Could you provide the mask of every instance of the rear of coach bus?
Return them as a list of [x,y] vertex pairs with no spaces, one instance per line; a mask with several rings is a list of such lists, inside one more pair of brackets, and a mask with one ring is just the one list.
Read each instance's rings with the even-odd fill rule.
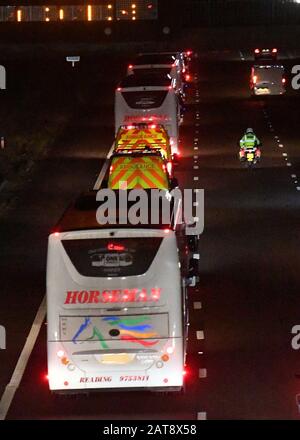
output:
[[124,388],[160,390],[160,389],[179,390],[183,385],[184,358],[183,323],[184,304],[178,251],[175,233],[171,230],[123,229],[113,230],[90,230],[52,233],[49,237],[47,272],[48,366],[49,389],[58,392],[71,392],[90,389],[120,389]]

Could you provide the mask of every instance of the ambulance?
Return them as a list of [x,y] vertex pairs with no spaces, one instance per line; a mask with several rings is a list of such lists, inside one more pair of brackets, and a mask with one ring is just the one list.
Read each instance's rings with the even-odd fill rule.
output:
[[[69,207],[49,237],[47,265],[47,352],[49,389],[55,393],[74,394],[91,390],[123,390],[180,391],[184,387],[186,375],[186,352],[188,333],[187,293],[188,277],[187,263],[185,259],[185,239],[175,221],[174,210],[167,224],[162,221],[145,225],[133,226],[129,223],[101,225],[97,220],[97,214],[102,202],[97,202],[95,192],[83,195]],[[120,217],[118,202],[115,216]]]
[[164,160],[167,161],[167,167],[169,175],[173,175],[173,164],[177,164],[178,157],[172,154],[169,136],[163,125],[149,124],[142,123],[140,124],[136,124],[120,127],[116,138],[114,152],[117,153],[122,152],[125,150],[132,150],[141,151],[147,149],[156,150],[160,152]]
[[147,149],[140,150],[132,149],[134,150],[126,149],[114,153],[111,157],[108,182],[108,188],[117,190],[118,189],[160,189],[168,191],[178,186],[178,182],[168,171],[168,163],[157,149],[145,148]]

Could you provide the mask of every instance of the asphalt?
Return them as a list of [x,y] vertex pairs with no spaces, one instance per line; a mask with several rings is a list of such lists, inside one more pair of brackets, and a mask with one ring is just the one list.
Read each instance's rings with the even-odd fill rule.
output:
[[[296,375],[300,373],[300,353],[291,347],[292,327],[300,322],[299,311],[300,307],[299,242],[300,192],[292,175],[299,175],[299,92],[288,90],[287,95],[276,99],[250,99],[248,84],[251,63],[249,54],[234,52],[216,52],[199,57],[193,64],[198,76],[181,132],[183,153],[177,176],[182,187],[205,189],[205,229],[200,241],[200,285],[189,290],[190,330],[185,394],[178,396],[143,392],[99,393],[69,398],[53,396],[49,393],[46,379],[46,322],[42,327],[22,381],[8,413],[7,419],[89,419],[194,420],[201,415],[210,419],[300,419],[295,399],[300,390],[300,382]],[[1,351],[1,393],[8,382],[44,293],[47,232],[70,199],[79,191],[91,186],[103,158],[110,147],[108,133],[112,133],[112,119],[107,118],[107,109],[112,109],[114,95],[110,94],[115,77],[121,73],[117,60],[112,59],[111,89],[103,87],[89,95],[91,106],[87,105],[82,118],[74,118],[73,127],[77,134],[75,143],[73,136],[56,146],[50,156],[37,167],[31,182],[27,182],[15,209],[2,216],[0,224],[1,256],[1,271],[0,323],[6,326],[8,338],[6,352]],[[237,141],[247,126],[252,126],[263,142],[263,159],[255,169],[245,169],[237,160]],[[288,69],[298,61],[284,56]],[[103,117],[108,120],[104,127],[97,123]],[[195,309],[195,302],[201,302],[201,309]],[[105,105],[101,105],[103,93],[106,97]],[[200,330],[204,339],[196,339]]]

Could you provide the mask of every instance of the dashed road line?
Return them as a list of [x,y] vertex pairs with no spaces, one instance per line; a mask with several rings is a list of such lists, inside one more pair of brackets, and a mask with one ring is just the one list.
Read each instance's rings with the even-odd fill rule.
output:
[[207,413],[203,411],[202,412],[198,412],[197,415],[197,420],[207,420]]
[[199,371],[199,378],[207,378],[207,369],[205,368],[200,368]]
[[195,301],[193,304],[195,310],[199,310],[202,309],[202,302],[198,301]]
[[203,330],[198,330],[200,331],[196,331],[196,334],[197,340],[203,340],[205,339],[204,332]]

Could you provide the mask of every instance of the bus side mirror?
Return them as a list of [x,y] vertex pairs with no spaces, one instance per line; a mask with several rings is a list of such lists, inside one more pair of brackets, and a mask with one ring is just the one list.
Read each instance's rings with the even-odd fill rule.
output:
[[177,188],[179,185],[177,178],[175,178],[173,177],[170,182],[170,184],[171,190]]
[[193,258],[191,260],[190,258],[188,273],[187,281],[187,285],[193,287],[199,282],[199,262],[197,259]]

